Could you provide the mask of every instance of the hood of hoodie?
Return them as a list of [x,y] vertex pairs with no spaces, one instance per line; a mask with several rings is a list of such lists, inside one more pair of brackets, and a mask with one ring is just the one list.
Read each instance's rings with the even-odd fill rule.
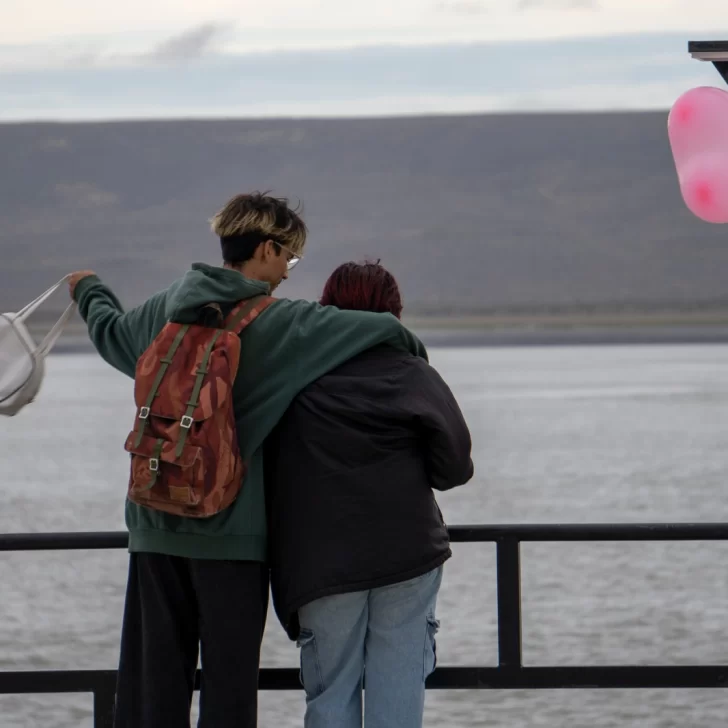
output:
[[166,301],[165,314],[166,318],[180,323],[191,323],[196,321],[201,307],[212,302],[223,305],[232,304],[257,295],[268,295],[270,290],[268,283],[247,278],[235,270],[195,262],[182,279],[176,283],[169,289]]

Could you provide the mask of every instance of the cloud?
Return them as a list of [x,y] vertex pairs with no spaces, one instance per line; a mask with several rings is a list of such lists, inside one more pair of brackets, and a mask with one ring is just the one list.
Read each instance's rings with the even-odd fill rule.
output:
[[178,35],[169,38],[158,45],[151,51],[144,55],[145,60],[161,62],[176,62],[190,60],[202,57],[216,44],[226,27],[218,23],[206,23],[190,29]]
[[486,3],[482,0],[441,0],[435,6],[435,10],[439,12],[448,13],[458,15],[476,15],[488,12],[487,11]]
[[[458,44],[411,47],[383,46],[359,49],[238,55],[213,53],[192,67],[189,63],[131,63],[48,70],[0,71],[0,120],[259,117],[280,116],[371,116],[420,113],[472,113],[497,110],[587,110],[660,108],[666,111],[686,89],[700,85],[720,85],[719,78],[711,64],[694,62],[685,56],[683,35],[638,35],[494,44]],[[64,194],[98,204],[107,200],[90,190],[66,190]],[[396,67],[397,74],[386,73]]]
[[518,0],[518,10],[544,9],[557,10],[576,10],[580,9],[593,10],[601,9],[599,0]]
[[184,65],[211,56],[217,51],[224,52],[223,41],[227,41],[227,34],[235,30],[233,23],[210,22],[194,26],[183,32],[150,43],[148,37],[103,37],[83,39],[61,39],[52,43],[31,45],[12,45],[0,43],[0,78],[6,77],[8,73],[41,71],[54,72],[72,71],[89,72],[93,70]]

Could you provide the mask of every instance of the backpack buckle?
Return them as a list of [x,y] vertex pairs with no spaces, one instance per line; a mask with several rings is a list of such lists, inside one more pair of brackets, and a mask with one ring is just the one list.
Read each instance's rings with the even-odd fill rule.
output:
[[187,415],[186,415],[181,418],[180,424],[181,428],[186,429],[190,429],[194,421],[192,417]]
[[158,472],[159,468],[159,462],[158,458],[150,458],[149,463],[149,470],[152,472]]
[[140,409],[138,417],[139,419],[146,420],[148,417],[150,413],[150,408],[146,406],[142,406]]

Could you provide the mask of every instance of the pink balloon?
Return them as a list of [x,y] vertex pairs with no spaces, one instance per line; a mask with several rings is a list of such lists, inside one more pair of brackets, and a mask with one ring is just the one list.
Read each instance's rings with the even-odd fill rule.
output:
[[689,210],[702,220],[712,223],[728,223],[728,92],[712,87],[699,87],[686,92],[674,104],[668,118],[668,134],[677,172],[682,196]]
[[704,221],[712,223],[728,223],[728,147],[724,150],[717,152],[707,152],[697,155],[682,166],[682,171],[679,175],[681,192],[684,200],[691,212]]

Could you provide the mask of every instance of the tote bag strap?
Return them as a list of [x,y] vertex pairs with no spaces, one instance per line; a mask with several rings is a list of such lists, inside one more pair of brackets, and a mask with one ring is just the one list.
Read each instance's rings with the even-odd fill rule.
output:
[[22,321],[29,316],[52,295],[61,286],[71,277],[68,275],[62,279],[47,290],[16,313],[14,318]]
[[[68,322],[77,308],[76,302],[71,302],[60,317],[47,334],[38,348],[35,353],[40,356],[46,356],[53,347]],[[27,318],[65,283],[71,276],[67,275],[27,305],[13,316],[13,320],[23,321]]]
[[46,335],[37,350],[37,354],[41,356],[46,356],[51,350],[68,322],[74,313],[77,307],[77,303],[71,302],[62,315]]

